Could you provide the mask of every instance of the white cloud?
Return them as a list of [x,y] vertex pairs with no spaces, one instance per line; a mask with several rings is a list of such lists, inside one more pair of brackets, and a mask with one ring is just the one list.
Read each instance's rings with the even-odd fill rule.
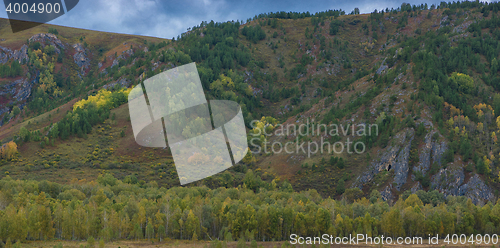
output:
[[60,25],[110,32],[127,33],[168,38],[176,37],[187,30],[188,27],[198,25],[203,21],[221,21],[234,20],[238,19],[238,15],[228,10],[229,5],[223,0],[192,0],[180,2],[152,0],[86,0],[79,3],[75,8],[65,15],[49,23]]
[[[203,21],[213,21],[221,22],[235,20],[245,20],[257,14],[273,11],[297,11],[302,12],[309,11],[313,13],[330,9],[343,9],[348,13],[356,7],[363,13],[370,13],[375,9],[396,8],[400,6],[402,2],[408,2],[419,5],[421,0],[409,0],[405,1],[393,0],[385,0],[379,1],[365,0],[343,1],[335,0],[331,1],[315,0],[304,2],[300,0],[276,0],[272,2],[267,2],[263,0],[250,0],[243,2],[228,0],[100,0],[81,0],[76,7],[64,15],[49,23],[53,24],[101,31],[153,36],[167,38],[176,37],[191,27],[198,25]],[[7,18],[6,12],[0,10],[0,17]],[[442,0],[431,0],[428,4],[437,3]]]

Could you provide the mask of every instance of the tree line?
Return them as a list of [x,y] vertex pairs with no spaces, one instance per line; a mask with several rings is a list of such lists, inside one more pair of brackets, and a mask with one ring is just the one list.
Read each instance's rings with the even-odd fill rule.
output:
[[342,200],[324,199],[314,190],[294,192],[289,183],[276,180],[266,183],[255,190],[247,186],[253,184],[258,177],[248,170],[243,185],[236,188],[174,187],[169,189],[159,188],[154,181],[141,184],[126,178],[122,181],[109,174],[98,175],[97,182],[73,179],[68,186],[45,181],[15,180],[7,176],[0,180],[0,197],[3,207],[0,211],[0,239],[4,242],[57,239],[72,240],[102,239],[106,241],[122,239],[143,240],[162,240],[166,238],[183,239],[214,239],[231,241],[239,239],[264,241],[277,240],[288,240],[291,233],[307,236],[313,236],[325,233],[340,236],[359,233],[374,237],[378,235],[420,237],[438,234],[491,234],[500,232],[500,203],[489,202],[484,205],[474,205],[468,198],[451,196],[444,198],[441,193],[419,191],[415,194],[404,193],[393,206],[382,200],[379,191],[374,191],[365,199],[359,189],[347,189]]

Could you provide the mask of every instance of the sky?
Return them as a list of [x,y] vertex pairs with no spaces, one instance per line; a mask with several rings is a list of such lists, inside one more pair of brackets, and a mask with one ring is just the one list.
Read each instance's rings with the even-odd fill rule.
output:
[[[100,31],[168,38],[176,37],[191,27],[198,25],[203,21],[211,21],[222,22],[234,20],[245,20],[261,13],[284,11],[309,12],[314,13],[331,9],[342,9],[348,13],[358,6],[361,13],[369,13],[376,9],[397,8],[404,2],[421,5],[422,3],[437,4],[442,0],[417,1],[375,0],[353,0],[349,1],[335,0],[309,0],[305,1],[295,0],[277,0],[273,1],[253,0],[240,1],[228,0],[105,0],[81,0],[77,6],[62,16],[48,23],[52,24]],[[0,12],[0,17],[7,18],[5,9]]]

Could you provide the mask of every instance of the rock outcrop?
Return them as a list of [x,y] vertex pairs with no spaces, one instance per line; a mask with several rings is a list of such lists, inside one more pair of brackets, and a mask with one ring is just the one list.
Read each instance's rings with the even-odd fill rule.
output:
[[384,170],[388,171],[392,169],[394,170],[394,181],[396,190],[400,190],[402,185],[406,183],[409,169],[409,158],[410,148],[414,135],[414,129],[409,129],[399,133],[393,138],[400,141],[395,146],[389,146],[381,156],[379,161],[373,161],[370,166],[369,170],[358,177],[353,185],[362,189],[363,185],[373,180],[375,175]]
[[377,70],[376,73],[380,75],[385,71],[388,69],[388,65],[384,62],[386,62],[386,59],[384,59],[380,66]]
[[54,46],[56,52],[59,53],[60,53],[60,48],[64,48],[65,47],[62,41],[58,39],[56,35],[49,33],[41,33],[33,36],[28,40],[31,42],[39,42],[43,45],[44,44],[49,44],[53,46]]
[[25,43],[19,50],[15,50],[12,54],[11,58],[12,58],[22,64],[26,63],[29,61],[28,52],[28,47]]
[[135,53],[134,52],[132,49],[128,49],[128,50],[123,51],[121,55],[118,56],[118,59],[126,59]]
[[9,59],[13,59],[18,61],[20,63],[24,63],[28,62],[29,58],[27,53],[28,49],[28,47],[25,43],[19,50],[13,50],[9,48],[0,46],[0,64],[2,64],[6,63]]
[[382,200],[387,201],[392,201],[393,199],[393,197],[391,189],[393,187],[387,186],[386,185],[385,189],[380,192]]
[[462,195],[459,188],[465,180],[465,176],[463,168],[458,166],[451,166],[445,169],[442,169],[437,173],[431,177],[431,189],[435,189],[442,193],[446,196],[451,195],[457,196],[458,195]]
[[85,75],[85,70],[88,69],[88,68],[90,64],[90,60],[87,56],[87,53],[85,48],[79,43],[75,44],[73,46],[74,50],[75,48],[75,53],[73,56],[75,62],[81,70],[81,74]]
[[414,133],[413,130],[410,130],[407,139],[408,140],[406,144],[401,150],[395,162],[392,166],[395,172],[394,181],[394,183],[396,183],[395,187],[398,191],[401,190],[401,186],[406,183],[408,175],[409,169],[409,159],[411,143],[412,142],[414,137]]
[[423,189],[421,184],[419,183],[421,182],[417,182],[411,189],[411,193],[414,194],[418,191]]
[[26,78],[22,78],[8,84],[6,84],[2,86],[2,90],[0,91],[0,95],[5,95],[12,96],[13,100],[20,102],[27,100],[31,93],[31,90],[32,86]]
[[114,59],[112,63],[111,68],[118,65],[119,63],[118,59]]
[[437,174],[431,177],[431,189],[437,190],[445,196],[464,196],[471,199],[474,204],[494,199],[494,195],[492,189],[484,183],[484,181],[476,174],[469,179],[467,183],[464,183],[465,179],[465,175],[463,167],[459,166],[453,166],[445,169],[441,169]]
[[3,64],[7,62],[9,58],[9,56],[8,49],[6,52],[6,48],[1,46],[0,47],[0,64]]
[[[438,142],[431,139],[437,131],[432,130],[424,137],[424,145],[420,151],[419,160],[418,165],[413,168],[414,171],[418,171],[425,175],[428,170],[433,163],[441,164],[442,158],[444,153],[447,149],[447,145],[444,141]],[[412,179],[415,180],[414,176]]]
[[459,190],[460,194],[458,195],[463,195],[471,199],[474,204],[481,203],[479,202],[484,202],[486,200],[493,200],[494,198],[494,194],[491,188],[485,184],[483,180],[482,180],[477,174],[472,177],[471,177],[467,183],[461,186]]
[[109,83],[103,86],[104,89],[109,89],[115,87],[115,85],[120,85],[120,87],[122,87],[126,88],[130,86],[130,81],[125,78],[120,78],[118,81]]
[[4,115],[8,114],[12,109],[11,104],[15,104],[17,106],[21,109],[25,106],[27,100],[31,94],[33,85],[37,82],[39,76],[36,76],[34,80],[30,82],[27,78],[22,78],[6,84],[0,86],[0,96],[5,96],[3,97],[9,100],[0,105],[0,126],[4,125],[3,124],[3,119]]

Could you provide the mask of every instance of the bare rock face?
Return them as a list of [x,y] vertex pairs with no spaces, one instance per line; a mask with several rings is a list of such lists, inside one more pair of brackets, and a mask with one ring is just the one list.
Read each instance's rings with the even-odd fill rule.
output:
[[114,59],[112,63],[111,68],[118,65],[119,63],[118,59]]
[[431,158],[432,140],[432,136],[435,132],[436,131],[431,131],[425,136],[424,141],[424,145],[420,151],[419,160],[419,161],[418,165],[413,168],[414,171],[418,171],[422,173],[423,174],[429,170],[431,162]]
[[383,73],[384,71],[388,69],[388,66],[383,64],[383,65],[380,66],[377,70],[377,74],[379,74],[379,75]]
[[73,47],[75,49],[75,53],[73,56],[75,63],[80,67],[81,71],[82,74],[85,75],[85,70],[88,69],[88,68],[90,64],[90,60],[87,56],[87,53],[85,48],[79,43],[78,44],[74,44]]
[[416,192],[423,189],[421,184],[419,183],[421,182],[417,182],[411,189],[411,193],[414,194],[416,194]]
[[19,102],[21,102],[27,100],[31,93],[32,84],[31,86],[27,79],[23,78],[15,81],[16,84],[18,89],[14,96],[15,99]]
[[424,147],[420,150],[419,161],[418,165],[413,168],[414,171],[420,171],[424,176],[430,167],[432,163],[436,163],[440,164],[444,153],[447,149],[447,145],[444,141],[438,142],[432,140],[433,135],[438,131],[431,130],[424,138]]
[[[406,183],[409,171],[409,157],[410,149],[414,136],[414,130],[410,129],[406,131],[398,133],[393,139],[398,142],[393,146],[388,146],[385,151],[381,153],[378,161],[373,160],[368,170],[358,177],[353,184],[353,187],[357,187],[362,189],[363,185],[370,182],[379,173],[385,170],[394,170],[394,176],[393,181],[380,192],[383,200],[391,201],[393,196],[393,190],[400,191],[402,186]],[[431,180],[430,189],[437,190],[446,197],[450,195],[455,196],[465,196],[472,199],[473,203],[478,203],[493,199],[494,195],[492,190],[478,175],[474,175],[466,184],[464,169],[462,165],[453,165],[453,164],[444,169],[442,169],[430,178]],[[441,164],[442,158],[444,153],[447,149],[447,144],[443,141],[433,141],[432,137],[437,131],[430,131],[424,139],[424,145],[420,152],[420,163],[412,169],[423,173],[427,173],[430,167],[431,163],[436,163]],[[412,194],[423,188],[420,182],[416,182],[411,189]]]
[[8,84],[2,86],[2,88],[0,92],[0,95],[6,95],[10,96],[18,102],[21,102],[27,100],[27,99],[30,95],[32,86],[26,78],[22,78]]
[[16,50],[12,51],[12,49],[5,47],[0,46],[0,64],[4,64],[4,63],[8,62],[9,59],[13,59],[18,61],[20,63],[24,63],[28,62],[29,58],[27,53],[28,49],[28,47],[25,43],[19,50]]
[[474,204],[486,201],[493,200],[494,196],[492,189],[484,183],[484,181],[477,174],[470,178],[467,183],[464,183],[465,177],[463,167],[457,166],[449,167],[445,169],[441,169],[437,174],[431,177],[431,188],[437,190],[441,193],[446,197],[451,195],[454,196],[464,196],[471,199]]
[[406,144],[401,150],[395,162],[392,166],[393,167],[395,172],[394,183],[396,183],[395,187],[398,191],[401,190],[401,186],[406,183],[408,175],[409,169],[409,159],[411,143],[413,141],[414,135],[413,129],[412,129],[408,132],[407,137],[408,135]]
[[[9,112],[9,108],[7,107],[4,107],[0,108],[0,117],[2,117],[5,115],[3,114],[8,114]],[[4,119],[2,118],[0,118],[0,126],[3,126],[4,122]]]
[[409,158],[410,148],[414,135],[414,129],[410,129],[399,133],[393,138],[400,141],[395,146],[389,146],[381,156],[379,161],[373,161],[367,171],[357,178],[353,185],[362,189],[363,185],[373,180],[374,176],[380,172],[385,170],[388,171],[393,169],[395,174],[393,182],[397,190],[400,190],[402,185],[406,183],[409,170]]
[[469,180],[466,184],[462,185],[459,189],[460,194],[458,195],[463,195],[471,199],[474,204],[475,204],[486,201],[487,200],[489,201],[494,199],[494,195],[492,189],[484,183],[484,182],[477,174],[470,178]]
[[380,192],[381,194],[381,196],[382,200],[387,201],[392,201],[393,199],[393,197],[391,189],[393,187],[387,186],[386,187],[386,188]]
[[378,68],[376,73],[380,75],[385,71],[388,69],[387,63],[386,65],[385,63],[386,59],[384,59],[379,68]]
[[0,45],[0,64],[3,64],[7,62],[9,58],[9,55],[6,53],[5,52]]
[[395,147],[389,146],[386,151],[386,152],[381,155],[380,160],[381,161],[372,161],[372,162],[368,171],[364,172],[362,175],[358,176],[354,185],[359,188],[362,189],[363,185],[373,180],[374,176],[380,172],[384,170],[388,170],[389,166],[393,163],[396,157],[399,146],[393,146]]
[[31,42],[39,42],[43,44],[49,44],[55,47],[56,52],[59,53],[60,53],[60,48],[64,48],[65,47],[62,41],[58,39],[56,35],[49,33],[41,33],[33,36],[28,40]]
[[156,70],[159,66],[159,62],[153,62],[152,60],[152,66],[151,71],[152,71]]
[[[9,108],[7,107],[4,107],[0,108],[0,116],[3,116],[4,114],[9,112]],[[3,125],[1,122],[0,123],[0,126]],[[0,120],[1,121],[3,120]]]
[[451,195],[455,196],[462,195],[459,189],[460,185],[464,182],[465,176],[464,172],[463,167],[453,166],[455,167],[449,167],[445,169],[441,169],[440,171],[431,177],[431,188],[437,190],[442,193],[446,196]]
[[128,50],[123,51],[121,55],[118,56],[118,59],[126,59],[135,53],[134,52],[132,49],[128,49]]
[[116,85],[120,85],[120,87],[122,87],[126,88],[130,86],[130,81],[125,78],[120,78],[118,81],[109,83],[103,86],[103,88],[107,89],[112,88]]
[[28,54],[28,47],[25,43],[19,50],[15,50],[12,54],[11,58],[12,58],[22,64],[23,63],[27,63],[29,59]]
[[13,52],[12,49],[6,47],[0,46],[0,64],[3,64],[7,62],[12,55]]
[[0,96],[4,96],[6,98],[10,100],[0,105],[0,126],[4,125],[3,120],[3,116],[11,111],[12,111],[12,107],[8,107],[13,103],[21,109],[26,105],[27,100],[31,94],[33,85],[37,82],[39,76],[36,76],[34,80],[30,82],[27,78],[22,78],[6,84],[0,86]]

